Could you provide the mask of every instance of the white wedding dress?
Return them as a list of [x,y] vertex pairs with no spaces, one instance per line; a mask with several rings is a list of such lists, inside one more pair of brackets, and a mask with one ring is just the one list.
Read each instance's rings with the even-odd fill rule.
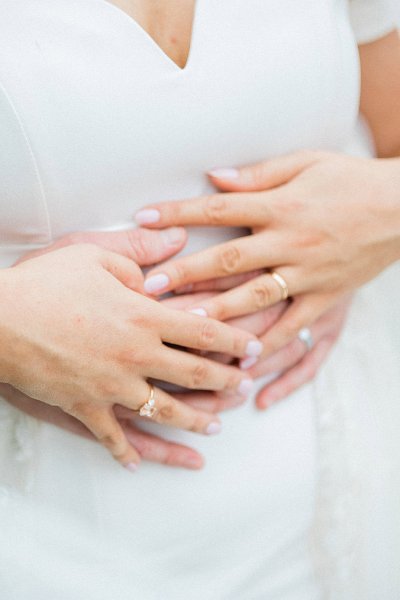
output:
[[[135,476],[117,466],[101,446],[25,416],[0,399],[0,597],[5,600],[217,600],[395,600],[399,598],[399,521],[400,333],[396,310],[400,296],[399,269],[394,267],[357,294],[348,324],[337,346],[315,381],[265,413],[258,413],[251,398],[245,406],[222,415],[224,433],[213,439],[160,427],[152,429],[171,439],[183,441],[203,451],[207,464],[201,472],[189,472],[144,462]],[[200,195],[210,191],[204,172],[213,167],[250,163],[301,148],[318,148],[364,155],[371,153],[368,137],[358,121],[359,70],[356,40],[376,39],[396,27],[384,0],[353,0],[350,20],[348,0],[197,0],[190,56],[184,70],[177,67],[131,17],[105,0],[0,0],[0,266],[6,267],[30,249],[41,246],[66,233],[81,230],[117,230],[132,226],[135,211],[148,202]],[[238,230],[191,230],[188,252],[238,234]]]

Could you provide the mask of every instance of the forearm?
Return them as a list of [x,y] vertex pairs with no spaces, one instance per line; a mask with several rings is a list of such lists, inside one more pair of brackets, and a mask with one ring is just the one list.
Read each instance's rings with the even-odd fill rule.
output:
[[382,172],[385,179],[385,186],[388,192],[376,200],[380,205],[379,210],[382,216],[382,231],[387,233],[388,252],[392,257],[391,263],[400,260],[400,158],[380,159],[380,161],[386,172]]
[[360,109],[371,129],[373,136],[378,157],[383,158],[400,157],[400,151],[400,38],[398,32],[394,31],[385,37],[371,43],[365,44],[359,47],[361,69],[361,104]]

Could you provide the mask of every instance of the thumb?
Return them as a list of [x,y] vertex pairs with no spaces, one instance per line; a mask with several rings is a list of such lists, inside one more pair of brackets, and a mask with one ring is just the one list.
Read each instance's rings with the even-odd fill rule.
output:
[[181,227],[173,227],[163,230],[133,229],[117,232],[78,232],[66,235],[48,246],[31,252],[23,256],[16,264],[61,248],[77,244],[87,243],[96,245],[104,249],[123,256],[132,260],[141,266],[148,266],[166,260],[180,251],[186,245],[187,237],[185,229]]
[[161,230],[151,230],[143,228],[134,229],[108,234],[101,234],[109,236],[93,242],[103,247],[131,259],[141,266],[148,266],[165,260],[176,254],[185,246],[187,239],[187,234],[184,228],[180,227],[172,227]]
[[228,168],[214,169],[208,172],[209,178],[216,187],[224,191],[261,191],[283,185],[317,162],[327,158],[330,154],[322,152],[302,151],[290,154],[242,167],[236,168]]

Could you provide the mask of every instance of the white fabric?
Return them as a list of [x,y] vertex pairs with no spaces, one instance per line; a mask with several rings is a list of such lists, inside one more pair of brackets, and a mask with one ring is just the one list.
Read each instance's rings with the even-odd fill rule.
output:
[[[8,600],[136,599],[145,600],[311,600],[319,598],[397,600],[399,592],[393,555],[396,549],[394,498],[397,442],[399,381],[399,337],[390,323],[394,309],[388,299],[399,297],[399,272],[395,268],[360,293],[345,332],[333,355],[315,382],[264,414],[257,413],[252,403],[223,415],[224,432],[217,440],[159,428],[163,435],[197,446],[206,456],[207,467],[198,474],[145,463],[135,476],[119,468],[101,447],[24,416],[2,402],[0,441],[0,595]],[[369,141],[357,123],[359,92],[358,56],[346,1],[234,0],[198,0],[189,63],[181,71],[130,17],[104,0],[2,0],[0,4],[0,171],[0,261],[5,268],[24,252],[73,230],[118,230],[131,225],[134,211],[149,201],[194,196],[211,191],[203,172],[212,167],[249,163],[307,146],[368,155]],[[191,230],[188,252],[237,235],[239,231]],[[367,461],[373,434],[374,461]]]
[[350,0],[350,10],[351,20],[358,43],[365,43],[373,41],[396,29],[400,22],[400,12],[397,4],[397,10],[395,0]]

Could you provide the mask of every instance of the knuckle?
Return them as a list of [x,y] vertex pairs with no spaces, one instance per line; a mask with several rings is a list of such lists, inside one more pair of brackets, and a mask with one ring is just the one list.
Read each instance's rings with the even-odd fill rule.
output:
[[129,258],[134,259],[135,261],[140,263],[145,262],[148,257],[149,253],[149,249],[142,233],[137,230],[130,230],[126,232],[128,242],[129,254]]
[[252,293],[254,305],[256,309],[262,309],[270,305],[273,300],[272,296],[272,292],[269,286],[266,282],[259,282],[254,285],[252,289]]
[[206,221],[212,224],[220,224],[226,211],[227,207],[227,201],[222,194],[218,195],[210,196],[205,199],[204,210]]
[[168,399],[165,402],[161,407],[156,414],[156,420],[162,422],[167,422],[171,420],[173,418],[174,414],[174,407],[172,401]]
[[226,377],[224,384],[224,389],[227,390],[236,390],[239,384],[240,378],[235,374],[231,374],[230,372]]
[[261,185],[265,183],[265,181],[267,173],[267,165],[264,163],[257,163],[252,167],[251,172],[252,179],[255,185]]
[[186,266],[184,262],[180,261],[178,261],[174,263],[173,267],[174,271],[173,275],[176,281],[182,282],[186,282],[189,278],[188,275],[188,271]]
[[233,338],[232,343],[232,352],[233,356],[242,356],[244,344],[243,339],[239,336],[235,335]]
[[197,363],[192,370],[190,377],[190,387],[196,388],[203,385],[207,379],[208,375],[208,367],[203,363]]
[[295,339],[293,342],[287,345],[285,349],[286,359],[291,363],[297,362],[300,357],[304,354],[305,350],[305,345],[302,343],[300,347],[303,346],[300,351]]
[[217,329],[215,324],[208,320],[208,321],[202,323],[199,329],[198,336],[198,343],[199,349],[206,350],[212,347],[215,341],[217,334]]
[[241,261],[241,253],[237,246],[230,245],[221,250],[218,258],[222,273],[226,274],[230,274],[235,273]]

